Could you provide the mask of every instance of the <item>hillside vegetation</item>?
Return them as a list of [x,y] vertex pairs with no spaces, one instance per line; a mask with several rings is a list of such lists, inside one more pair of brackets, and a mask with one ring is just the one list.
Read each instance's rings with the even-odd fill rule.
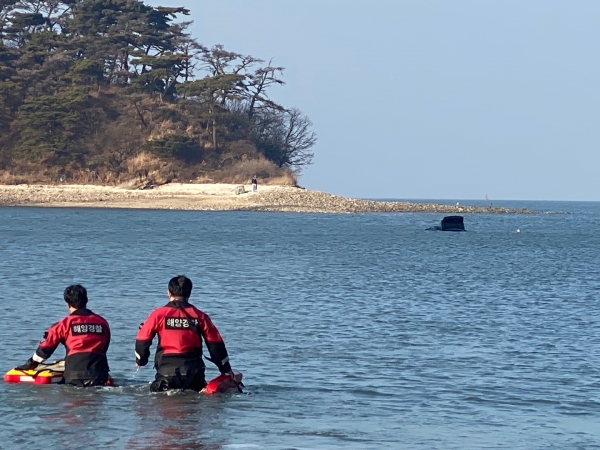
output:
[[153,7],[135,0],[49,0],[30,1],[0,0],[0,183],[56,181],[114,184],[134,180],[138,182],[180,180],[243,182],[252,176],[293,185],[297,173],[312,160],[316,138],[310,119],[297,108],[283,107],[268,96],[272,88],[283,84],[283,68],[258,58],[229,51],[218,45],[208,47],[199,43],[186,31],[191,23],[180,20],[190,13],[185,8]]

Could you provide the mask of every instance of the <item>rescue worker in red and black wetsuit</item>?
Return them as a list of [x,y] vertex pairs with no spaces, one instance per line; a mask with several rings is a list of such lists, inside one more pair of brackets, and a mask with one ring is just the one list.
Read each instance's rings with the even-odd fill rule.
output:
[[192,281],[183,275],[170,279],[168,286],[169,303],[154,310],[140,327],[136,340],[135,351],[137,366],[147,365],[150,354],[150,349],[154,336],[158,333],[159,340],[155,355],[154,366],[157,372],[153,383],[150,388],[153,393],[171,389],[188,389],[199,391],[206,385],[205,376],[205,367],[202,357],[202,340],[206,343],[212,361],[222,374],[232,374],[226,347],[218,330],[207,315],[188,302],[192,289]]
[[61,342],[66,348],[64,383],[81,387],[101,385],[106,385],[109,379],[109,368],[106,355],[110,342],[110,329],[106,319],[86,308],[88,300],[86,289],[80,285],[71,285],[64,290],[64,298],[71,314],[57,323],[53,324],[45,334],[34,354],[24,365],[16,367],[21,370],[27,370],[34,369],[52,355]]

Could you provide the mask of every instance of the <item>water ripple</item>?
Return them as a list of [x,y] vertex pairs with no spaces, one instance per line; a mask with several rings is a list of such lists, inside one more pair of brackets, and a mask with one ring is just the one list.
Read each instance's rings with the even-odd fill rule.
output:
[[[4,419],[0,437],[19,445],[40,445],[52,442],[62,448],[77,448],[82,443],[110,448],[291,449],[363,449],[596,448],[600,446],[600,320],[598,314],[600,282],[596,272],[600,264],[600,204],[567,204],[528,206],[571,213],[518,216],[477,215],[465,217],[469,233],[424,232],[440,218],[427,214],[336,215],[15,208],[0,208],[0,273],[5,281],[2,337],[7,368],[28,359],[46,327],[67,313],[61,298],[65,285],[79,281],[89,289],[90,307],[108,318],[114,334],[109,356],[113,376],[121,387],[85,390],[54,386],[0,385],[0,411]],[[193,302],[210,314],[224,336],[235,367],[244,371],[248,394],[206,397],[190,393],[148,394],[153,369],[134,370],[132,354],[137,327],[151,309],[166,302],[165,289],[169,277],[182,272],[194,279]],[[207,375],[217,375],[212,365]]]

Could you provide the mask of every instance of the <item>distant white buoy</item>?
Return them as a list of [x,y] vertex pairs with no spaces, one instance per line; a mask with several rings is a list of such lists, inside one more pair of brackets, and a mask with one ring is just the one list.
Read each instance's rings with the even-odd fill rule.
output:
[[520,229],[517,229],[516,232],[519,233],[520,233]]

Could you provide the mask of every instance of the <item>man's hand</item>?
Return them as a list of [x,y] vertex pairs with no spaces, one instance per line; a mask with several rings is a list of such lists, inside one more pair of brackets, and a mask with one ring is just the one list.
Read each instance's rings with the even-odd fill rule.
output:
[[36,362],[31,358],[29,358],[25,364],[18,366],[14,369],[25,371],[28,370],[32,370],[36,368],[36,367],[40,364]]

